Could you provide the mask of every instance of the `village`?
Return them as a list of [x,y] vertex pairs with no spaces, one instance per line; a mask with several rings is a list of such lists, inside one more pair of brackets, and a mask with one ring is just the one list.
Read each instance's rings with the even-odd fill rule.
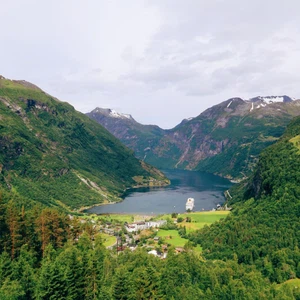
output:
[[119,254],[124,251],[134,251],[138,248],[144,249],[149,255],[153,255],[162,259],[166,258],[170,249],[176,253],[193,250],[201,254],[201,249],[200,245],[196,245],[188,240],[188,234],[194,231],[221,219],[227,215],[230,211],[218,211],[192,212],[179,214],[175,213],[158,216],[123,215],[119,214],[95,215],[87,215],[79,220],[81,224],[92,228],[93,235],[100,235],[106,248]]

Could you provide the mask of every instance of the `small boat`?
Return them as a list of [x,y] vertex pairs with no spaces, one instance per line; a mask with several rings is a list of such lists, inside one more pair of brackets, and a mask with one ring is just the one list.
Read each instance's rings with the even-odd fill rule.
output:
[[194,198],[188,198],[186,204],[186,210],[192,211],[194,207]]

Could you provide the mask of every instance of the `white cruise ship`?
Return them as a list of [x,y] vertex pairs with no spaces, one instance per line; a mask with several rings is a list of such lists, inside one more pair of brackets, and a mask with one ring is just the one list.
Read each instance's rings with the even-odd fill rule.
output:
[[188,210],[192,211],[194,207],[194,198],[188,198],[186,204],[186,210]]

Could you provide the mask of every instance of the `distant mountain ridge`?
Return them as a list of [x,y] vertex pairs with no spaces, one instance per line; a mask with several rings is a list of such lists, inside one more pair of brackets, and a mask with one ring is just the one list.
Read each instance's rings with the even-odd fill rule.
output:
[[122,141],[125,145],[134,150],[137,157],[159,168],[175,168],[206,171],[232,179],[239,179],[247,176],[256,163],[259,152],[279,138],[283,132],[286,126],[293,117],[300,115],[300,100],[295,100],[288,96],[259,96],[246,100],[237,97],[229,99],[211,107],[203,112],[197,117],[185,119],[173,129],[164,130],[154,125],[142,125],[133,119],[113,118],[109,114],[105,114],[98,108],[87,114],[91,118],[97,121]]
[[23,81],[9,80],[1,76],[0,81],[0,188],[8,190],[17,195],[41,202],[50,206],[67,206],[71,208],[77,208],[90,205],[117,201],[125,189],[135,186],[164,185],[169,182],[162,173],[149,165],[136,159],[131,151],[104,128],[81,113],[76,111],[71,105],[57,100],[29,82]]
[[95,113],[101,113],[101,114],[115,118],[127,119],[135,121],[130,114],[125,114],[119,113],[112,109],[98,108],[98,106],[95,110]]
[[134,150],[137,157],[144,159],[147,152],[147,148],[153,148],[157,144],[161,137],[165,134],[166,131],[155,125],[143,125],[137,122],[131,115],[118,113],[113,110],[100,108],[97,107],[89,113],[87,113],[87,116],[96,121],[103,126],[109,131],[116,137],[122,141],[127,147]]

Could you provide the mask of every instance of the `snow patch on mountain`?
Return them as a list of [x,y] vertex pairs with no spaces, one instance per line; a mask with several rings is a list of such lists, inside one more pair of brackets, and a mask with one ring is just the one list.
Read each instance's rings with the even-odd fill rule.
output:
[[96,109],[91,112],[94,113],[99,113],[113,118],[117,118],[133,120],[132,116],[130,114],[126,114],[120,113],[112,109],[106,108],[101,108],[97,107]]
[[110,113],[108,114],[112,117],[117,118],[123,118],[132,119],[131,115],[129,114],[125,114],[119,113],[116,111],[112,109],[110,109]]
[[252,106],[250,110],[250,113],[254,108],[254,103],[252,101]]
[[263,105],[270,104],[279,102],[283,103],[282,102],[286,103],[287,102],[292,102],[294,99],[288,96],[284,95],[282,96],[258,96],[250,99],[247,101],[254,102],[261,102],[265,104]]
[[284,97],[282,96],[268,96],[266,97],[257,97],[261,100],[267,103],[268,104],[276,102],[284,102]]
[[229,108],[232,102],[232,100],[227,106],[227,108]]

